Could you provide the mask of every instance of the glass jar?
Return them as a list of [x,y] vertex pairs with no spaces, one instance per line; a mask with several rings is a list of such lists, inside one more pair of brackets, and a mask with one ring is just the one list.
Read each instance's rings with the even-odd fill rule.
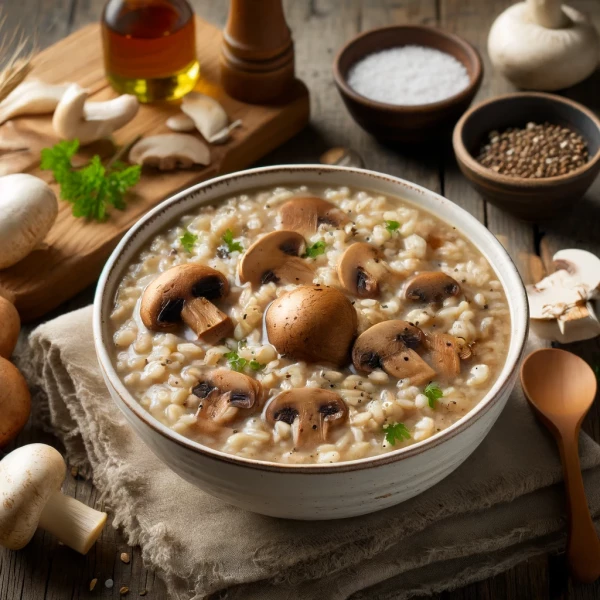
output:
[[120,93],[134,94],[141,102],[152,102],[180,98],[193,89],[199,77],[199,65],[196,55],[194,12],[186,0],[109,0],[104,10],[102,20],[102,34],[106,75],[113,88]]

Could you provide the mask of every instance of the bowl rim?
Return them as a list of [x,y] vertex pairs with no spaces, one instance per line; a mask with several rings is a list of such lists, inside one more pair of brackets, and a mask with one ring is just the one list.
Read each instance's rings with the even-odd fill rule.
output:
[[[475,113],[490,105],[511,99],[540,98],[558,104],[566,105],[584,114],[596,127],[600,133],[600,119],[590,110],[583,105],[570,99],[554,94],[539,92],[513,92],[485,100],[470,108],[461,116],[454,129],[452,139],[453,146],[456,157],[461,162],[469,169],[485,180],[502,184],[509,187],[545,188],[572,181],[592,170],[600,163],[600,144],[595,154],[583,165],[577,169],[567,174],[537,179],[511,176],[497,173],[490,169],[480,164],[466,147],[463,140],[463,134],[468,123]],[[586,135],[582,134],[585,140]]]
[[[394,112],[400,114],[406,114],[432,112],[439,109],[444,109],[467,100],[472,97],[481,83],[483,75],[483,63],[480,53],[470,42],[458,35],[433,26],[425,25],[391,25],[368,30],[357,35],[344,44],[335,56],[332,69],[335,83],[342,92],[356,102],[374,110]],[[340,62],[343,56],[351,47],[365,38],[378,35],[389,30],[403,31],[409,30],[426,31],[446,39],[463,48],[466,53],[472,57],[475,67],[474,75],[469,77],[469,85],[461,91],[445,99],[429,103],[410,105],[399,105],[382,102],[371,99],[355,91],[348,83],[340,68]],[[362,54],[363,58],[368,54]],[[402,47],[401,43],[397,47]]]
[[[117,394],[120,400],[131,413],[156,433],[190,451],[201,454],[204,458],[265,471],[305,474],[312,473],[326,474],[362,470],[407,459],[448,441],[472,426],[500,401],[504,387],[517,378],[518,369],[525,350],[529,324],[529,309],[525,288],[514,262],[501,244],[488,229],[466,210],[435,192],[397,177],[365,169],[315,164],[281,165],[255,168],[219,176],[187,188],[166,199],[139,219],[126,233],[107,261],[99,278],[93,304],[93,337],[98,360],[107,388]],[[140,236],[144,241],[137,244],[137,251],[155,234],[143,235],[147,225],[163,214],[172,212],[171,219],[185,215],[174,208],[189,197],[216,187],[219,192],[214,198],[198,202],[197,206],[225,199],[230,181],[249,179],[247,189],[255,189],[267,184],[252,185],[252,177],[283,173],[297,173],[300,181],[303,171],[319,176],[330,173],[349,173],[365,179],[364,189],[369,189],[368,179],[383,181],[398,187],[397,193],[391,195],[430,214],[431,210],[414,201],[402,198],[402,188],[427,196],[436,204],[449,206],[457,214],[452,225],[466,237],[466,229],[477,228],[498,257],[496,262],[503,262],[501,274],[499,265],[494,267],[486,252],[475,246],[490,263],[500,279],[504,278],[516,287],[508,296],[512,331],[509,343],[507,359],[496,381],[476,406],[449,427],[420,442],[376,456],[330,464],[285,464],[240,457],[211,448],[173,431],[154,417],[136,401],[123,384],[116,371],[107,349],[105,329],[110,321],[109,314],[104,315],[105,296],[112,290],[111,302],[121,276],[128,263],[121,265],[121,253]]]

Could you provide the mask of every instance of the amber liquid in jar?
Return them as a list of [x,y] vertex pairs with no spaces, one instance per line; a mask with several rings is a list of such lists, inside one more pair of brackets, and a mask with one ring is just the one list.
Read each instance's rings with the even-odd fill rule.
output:
[[109,0],[105,8],[102,21],[102,32],[106,75],[114,89],[121,93],[133,94],[142,102],[169,100],[180,98],[193,89],[198,79],[200,67],[196,57],[194,13],[186,0]]

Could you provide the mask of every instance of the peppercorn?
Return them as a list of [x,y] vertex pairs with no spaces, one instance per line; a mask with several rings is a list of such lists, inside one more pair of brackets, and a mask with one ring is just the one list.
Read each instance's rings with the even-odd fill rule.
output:
[[583,166],[589,159],[587,143],[580,135],[567,127],[546,122],[542,124],[528,122],[525,128],[509,128],[502,132],[492,131],[488,134],[489,142],[483,145],[477,158],[478,162],[500,174],[517,177],[530,178],[546,178],[568,174]]

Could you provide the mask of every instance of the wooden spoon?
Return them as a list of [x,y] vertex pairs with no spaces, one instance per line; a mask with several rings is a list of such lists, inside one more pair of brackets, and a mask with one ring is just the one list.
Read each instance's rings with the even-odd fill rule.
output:
[[560,452],[567,495],[567,509],[569,517],[569,534],[567,544],[567,556],[571,573],[576,579],[590,584],[600,576],[600,543],[587,504],[578,453],[578,438],[581,424],[595,398],[597,386],[595,374],[586,362],[572,353],[557,349],[546,348],[535,351],[526,358],[521,367],[521,381],[525,394],[537,415],[555,437]]

